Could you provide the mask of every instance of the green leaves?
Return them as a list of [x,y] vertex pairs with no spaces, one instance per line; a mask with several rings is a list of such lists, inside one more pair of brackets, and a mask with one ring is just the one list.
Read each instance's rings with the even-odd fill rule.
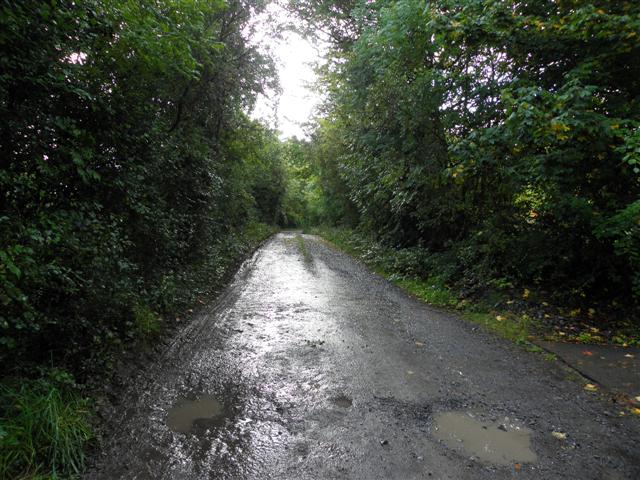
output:
[[4,374],[20,362],[69,362],[76,369],[82,359],[135,335],[133,305],[148,305],[153,311],[174,308],[191,295],[191,272],[209,268],[210,278],[217,278],[234,255],[219,247],[250,221],[265,218],[273,222],[281,212],[284,179],[274,134],[247,120],[246,114],[259,91],[273,82],[271,62],[244,38],[253,14],[265,7],[260,0],[199,1],[187,0],[93,0],[56,3],[28,0],[2,3],[0,11],[0,152],[4,161],[0,167],[0,306],[0,362]]
[[[356,33],[349,43],[336,42],[331,66],[324,80],[330,95],[316,131],[317,164],[332,166],[319,171],[321,185],[346,185],[344,189],[325,189],[326,201],[346,200],[357,209],[357,223],[393,246],[423,245],[435,252],[452,252],[460,275],[471,285],[495,276],[530,285],[538,284],[580,297],[593,295],[636,305],[640,297],[633,286],[639,268],[635,261],[635,233],[624,233],[603,225],[603,219],[617,219],[639,196],[640,47],[636,37],[640,27],[640,7],[633,2],[536,2],[468,0],[362,2],[351,10]],[[636,232],[628,213],[625,232]],[[331,148],[325,147],[326,138],[331,138]]]

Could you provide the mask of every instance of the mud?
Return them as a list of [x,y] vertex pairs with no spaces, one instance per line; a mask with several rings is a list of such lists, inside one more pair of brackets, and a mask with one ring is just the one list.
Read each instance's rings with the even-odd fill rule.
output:
[[435,419],[434,436],[440,439],[450,448],[470,457],[486,463],[500,465],[513,465],[523,463],[533,463],[537,462],[537,456],[531,447],[531,430],[523,426],[514,424],[507,418],[491,422],[484,421],[476,414],[465,412],[440,413]]
[[[515,477],[529,479],[640,479],[638,419],[618,416],[620,409],[583,390],[582,383],[570,380],[560,362],[550,362],[481,331],[457,317],[422,304],[315,237],[303,235],[305,256],[293,232],[275,236],[245,263],[222,296],[181,329],[159,359],[132,377],[113,409],[106,436],[87,479],[424,479],[509,479]],[[210,405],[191,405],[177,432],[167,421],[179,407],[202,398],[209,394]],[[475,420],[448,419],[451,412],[476,415]],[[486,445],[497,454],[487,459],[478,453]],[[487,442],[478,425],[491,431]]]
[[199,428],[212,427],[218,427],[222,425],[225,419],[225,411],[224,407],[216,398],[209,395],[201,395],[198,399],[192,400],[182,399],[173,407],[167,412],[167,425],[172,431],[180,433],[189,433]]

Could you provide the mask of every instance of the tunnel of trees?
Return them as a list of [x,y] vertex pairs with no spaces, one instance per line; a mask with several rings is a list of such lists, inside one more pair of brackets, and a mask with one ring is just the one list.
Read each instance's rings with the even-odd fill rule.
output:
[[[274,62],[250,41],[257,27],[251,20],[270,2],[259,0],[86,0],[78,1],[0,1],[0,347],[2,419],[11,415],[12,399],[59,390],[63,402],[81,402],[73,391],[104,367],[124,345],[155,337],[166,322],[218,289],[238,260],[279,227],[342,226],[404,253],[404,270],[420,277],[436,270],[469,293],[500,283],[539,289],[559,303],[604,307],[636,320],[640,289],[640,2],[620,0],[339,0],[284,0],[298,30],[326,42],[329,48],[317,74],[324,101],[308,127],[309,139],[280,141],[277,131],[249,117],[258,95],[279,88]],[[82,468],[79,459],[60,460],[49,451],[37,457],[0,455],[0,474],[17,474],[41,461],[64,473]],[[12,441],[10,428],[0,427],[0,441]]]

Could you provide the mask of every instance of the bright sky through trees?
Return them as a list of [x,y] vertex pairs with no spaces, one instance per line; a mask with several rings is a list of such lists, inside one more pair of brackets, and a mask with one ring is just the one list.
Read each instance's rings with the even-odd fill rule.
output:
[[319,60],[321,55],[321,46],[313,45],[297,33],[290,31],[285,31],[285,26],[289,21],[289,17],[283,9],[276,5],[271,5],[268,16],[261,16],[258,37],[262,45],[268,45],[269,50],[276,62],[282,91],[280,96],[276,92],[272,92],[267,96],[259,96],[255,110],[252,114],[253,118],[260,119],[279,130],[281,139],[294,137],[303,138],[305,134],[302,125],[309,120],[315,107],[320,99],[320,95],[312,90],[311,84],[317,79],[312,65]]

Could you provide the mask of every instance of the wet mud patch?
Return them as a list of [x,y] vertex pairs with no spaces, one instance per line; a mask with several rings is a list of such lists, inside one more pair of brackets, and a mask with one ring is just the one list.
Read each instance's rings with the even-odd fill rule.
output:
[[343,409],[348,409],[352,407],[353,403],[352,399],[348,397],[345,395],[340,395],[330,399],[331,402],[336,406]]
[[199,431],[223,426],[226,420],[229,416],[227,409],[217,398],[210,395],[202,395],[194,399],[181,399],[168,411],[166,423],[169,428],[175,432],[184,434],[195,433]]
[[537,462],[537,456],[531,446],[531,430],[515,423],[506,418],[496,421],[485,421],[478,415],[466,412],[447,412],[435,415],[433,434],[449,448],[484,463],[500,465],[512,465],[516,463],[533,463]]

